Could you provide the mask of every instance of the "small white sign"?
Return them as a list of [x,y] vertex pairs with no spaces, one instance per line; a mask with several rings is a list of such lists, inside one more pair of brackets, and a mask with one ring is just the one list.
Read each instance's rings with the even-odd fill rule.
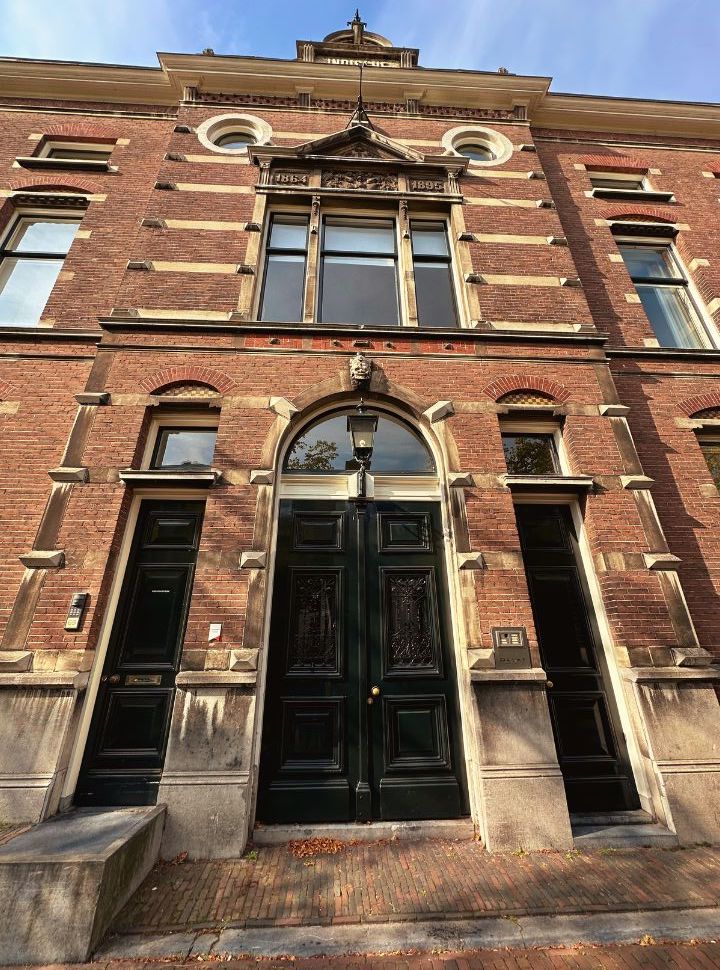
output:
[[222,623],[211,623],[209,626],[208,642],[211,643],[216,642],[220,642],[222,638]]

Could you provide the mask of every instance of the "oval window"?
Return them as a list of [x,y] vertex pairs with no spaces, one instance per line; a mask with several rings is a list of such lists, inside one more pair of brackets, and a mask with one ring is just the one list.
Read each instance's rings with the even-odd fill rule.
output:
[[242,132],[228,132],[221,135],[214,140],[215,145],[222,148],[240,150],[247,148],[248,145],[255,144],[256,140],[253,136],[248,133]]
[[[284,472],[309,473],[325,473],[350,472],[358,470],[359,466],[353,455],[351,439],[347,427],[347,416],[356,412],[351,409],[320,418],[318,422],[307,427],[296,437],[287,453],[283,468]],[[431,453],[425,444],[414,431],[399,419],[380,413],[378,417],[378,422],[371,459],[367,467],[373,473],[435,474],[435,466]]]
[[456,147],[457,152],[468,159],[476,161],[489,161],[494,160],[497,156],[488,146],[478,143],[467,143]]

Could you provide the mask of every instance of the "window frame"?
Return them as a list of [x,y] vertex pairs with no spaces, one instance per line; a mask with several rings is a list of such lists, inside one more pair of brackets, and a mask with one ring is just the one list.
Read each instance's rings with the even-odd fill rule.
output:
[[[263,234],[261,251],[262,255],[261,277],[258,288],[258,294],[254,317],[259,322],[263,322],[295,324],[303,324],[303,319],[296,321],[278,321],[264,320],[262,316],[268,275],[269,260],[272,255],[299,255],[304,257],[303,280],[300,303],[301,315],[304,319],[304,311],[308,278],[308,265],[310,250],[311,219],[309,211],[296,208],[283,207],[268,211]],[[270,246],[274,221],[278,216],[293,219],[305,218],[306,230],[305,248],[301,249],[297,248],[281,248]]]
[[[441,333],[450,333],[469,328],[471,316],[467,301],[467,293],[462,284],[460,256],[453,237],[451,212],[447,208],[441,211],[425,208],[411,209],[405,216],[399,204],[359,206],[324,199],[318,207],[300,202],[284,203],[279,202],[266,210],[261,240],[258,277],[255,286],[255,296],[252,303],[254,319],[263,323],[262,314],[267,274],[268,245],[274,215],[309,217],[309,229],[305,261],[302,320],[285,322],[289,326],[357,328],[415,332],[425,330]],[[321,264],[323,222],[325,215],[342,219],[392,219],[394,226],[399,320],[397,324],[352,324],[330,321],[325,323],[319,319],[322,283]],[[452,295],[457,322],[455,327],[420,327],[416,311],[414,319],[411,312],[411,301],[416,306],[412,244],[410,226],[411,222],[442,222],[447,240]],[[310,317],[307,311],[311,286],[314,292]],[[312,258],[315,265],[309,266]]]
[[[408,229],[410,236],[410,246],[412,262],[413,278],[418,264],[446,265],[450,279],[450,294],[452,302],[452,309],[455,319],[455,326],[432,328],[447,331],[459,330],[461,326],[461,320],[456,283],[456,275],[453,268],[453,253],[447,221],[443,220],[419,218],[413,215],[408,218]],[[441,223],[447,248],[445,256],[423,254],[419,256],[415,255],[413,233],[415,224],[433,222]],[[420,321],[417,293],[417,288],[415,284],[415,299],[418,324],[418,329],[425,329]]]
[[[562,425],[556,420],[541,417],[513,416],[503,416],[499,422],[499,428],[505,468],[504,474],[512,477],[521,473],[510,472],[507,466],[502,440],[502,436],[506,434],[521,435],[551,435],[557,466],[554,476],[565,477],[573,475],[563,438],[563,432]],[[532,477],[529,473],[526,477]],[[538,478],[544,477],[539,474]]]
[[[96,142],[81,140],[76,141],[45,139],[42,143],[40,149],[35,157],[50,161],[79,163],[90,162],[97,164],[109,164],[116,142]],[[107,154],[107,159],[75,158],[64,158],[54,157],[51,152],[63,149],[80,152],[102,152]]]
[[[658,347],[671,350],[710,350],[720,348],[720,339],[716,328],[706,309],[705,304],[682,260],[673,241],[669,239],[662,240],[651,236],[625,236],[621,234],[612,234],[624,267],[640,299],[639,286],[667,288],[686,292],[689,305],[695,316],[695,328],[700,342],[698,346],[690,348],[661,345],[649,317],[646,313],[649,326],[658,343]],[[622,255],[622,246],[660,250],[667,252],[671,263],[678,272],[678,277],[649,277],[636,280],[632,275]]]
[[[397,323],[373,324],[348,323],[339,320],[339,325],[346,325],[360,327],[399,328],[403,326],[403,303],[401,291],[400,261],[401,245],[398,230],[398,221],[394,213],[384,217],[371,216],[364,213],[357,215],[345,215],[325,211],[320,214],[319,223],[319,241],[317,257],[317,280],[314,313],[314,322],[319,325],[326,324],[322,319],[323,288],[325,279],[324,264],[325,257],[351,257],[389,259],[393,259],[397,315]],[[332,250],[328,253],[325,249],[325,241],[328,218],[344,222],[361,221],[374,222],[381,221],[392,222],[393,253],[378,253],[350,250]]]
[[720,494],[720,478],[716,481],[714,476],[707,461],[705,450],[707,446],[716,446],[720,449],[720,429],[711,431],[707,429],[703,429],[696,435],[707,471],[711,478],[716,489]]
[[[220,416],[219,410],[215,408],[199,409],[189,409],[185,406],[175,407],[168,401],[167,410],[152,416],[140,464],[140,470],[147,471],[170,472],[178,470],[177,466],[155,467],[154,462],[160,443],[162,432],[166,430],[213,430],[218,431]],[[214,467],[215,466],[193,466],[193,470],[199,471]],[[216,456],[214,450],[213,461]],[[159,406],[164,407],[164,402]]]
[[9,248],[9,243],[24,220],[49,222],[72,223],[79,228],[82,222],[84,211],[56,209],[30,208],[23,207],[13,210],[7,223],[0,231],[0,301],[7,284],[11,278],[12,272],[5,278],[3,270],[6,259],[37,261],[46,261],[53,260],[59,263],[58,273],[45,303],[40,310],[37,321],[32,323],[22,322],[16,324],[0,322],[0,327],[15,326],[25,329],[47,326],[41,323],[43,313],[50,299],[77,235],[71,241],[66,252],[61,254],[55,251],[38,251],[22,252]]
[[[643,200],[647,202],[665,202],[670,203],[676,201],[673,192],[655,190],[650,182],[647,171],[634,173],[597,170],[589,170],[587,173],[591,187],[587,194],[593,198],[613,200]],[[629,187],[615,186],[593,186],[593,179],[618,182],[627,182]],[[638,189],[630,185],[639,181],[641,185]]]

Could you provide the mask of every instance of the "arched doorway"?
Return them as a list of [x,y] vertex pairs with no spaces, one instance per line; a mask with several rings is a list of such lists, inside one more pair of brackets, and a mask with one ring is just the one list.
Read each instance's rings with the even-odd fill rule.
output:
[[429,448],[412,427],[390,413],[371,409],[378,422],[364,484],[360,482],[348,424],[351,407],[323,415],[296,435],[287,451],[282,470],[257,815],[261,822],[320,822],[455,818],[468,814],[455,665],[452,649],[442,523],[436,466]]

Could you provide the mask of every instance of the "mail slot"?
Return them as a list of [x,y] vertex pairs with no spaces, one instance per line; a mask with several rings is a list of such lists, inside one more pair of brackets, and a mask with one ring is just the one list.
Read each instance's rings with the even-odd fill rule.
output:
[[158,674],[136,674],[134,675],[127,675],[125,679],[125,686],[161,686],[162,676]]

